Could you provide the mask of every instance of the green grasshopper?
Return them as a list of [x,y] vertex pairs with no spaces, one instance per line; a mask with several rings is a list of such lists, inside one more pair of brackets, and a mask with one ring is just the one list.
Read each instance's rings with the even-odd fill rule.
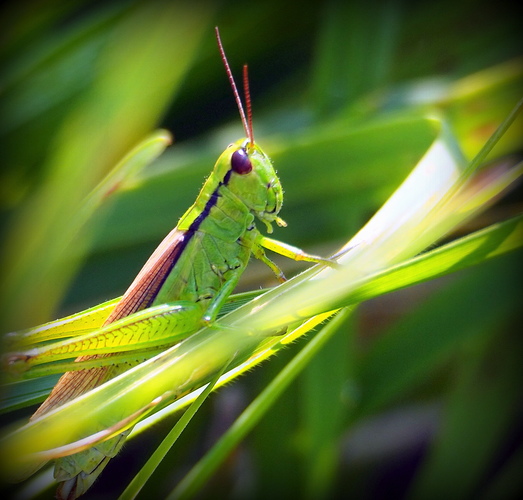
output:
[[[114,306],[114,301],[95,311],[97,315],[111,311],[101,327],[82,335],[9,354],[8,362],[12,370],[22,371],[37,367],[42,363],[60,363],[61,371],[68,370],[60,379],[48,397],[30,419],[35,420],[74,398],[107,381],[145,359],[147,351],[175,344],[207,325],[216,325],[215,321],[220,310],[236,286],[252,255],[267,264],[281,282],[285,279],[281,271],[266,255],[264,248],[293,259],[334,265],[333,261],[305,253],[299,249],[262,235],[256,227],[256,220],[262,221],[270,234],[274,223],[282,227],[287,224],[278,216],[283,202],[283,191],[270,159],[254,141],[247,66],[243,68],[244,90],[247,114],[244,110],[216,27],[218,46],[237,104],[246,136],[228,146],[219,158],[194,203],[153,253],[121,299]],[[55,477],[59,484],[57,498],[73,499],[85,493],[109,461],[120,449],[130,429],[85,450],[56,460]],[[67,323],[58,321],[27,333],[27,342],[37,332],[40,341],[67,335]],[[89,319],[93,310],[87,310],[83,315]],[[66,361],[77,356],[74,362]]]

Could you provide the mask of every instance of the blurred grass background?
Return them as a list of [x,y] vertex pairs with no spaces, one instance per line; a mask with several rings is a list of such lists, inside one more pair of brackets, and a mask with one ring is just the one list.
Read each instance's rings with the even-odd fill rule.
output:
[[[239,77],[242,63],[249,63],[255,136],[274,161],[286,192],[282,215],[290,227],[278,230],[276,237],[315,253],[332,253],[378,209],[428,148],[434,134],[425,116],[442,120],[467,158],[474,155],[523,94],[521,41],[516,10],[511,3],[391,1],[368,5],[361,1],[305,3],[300,6],[282,2],[65,2],[44,0],[3,5],[0,135],[2,148],[3,331],[32,325],[121,294],[154,248],[191,203],[221,150],[243,133],[214,38],[213,27],[218,24],[233,71]],[[513,498],[521,488],[520,468],[523,463],[520,390],[517,381],[521,371],[521,342],[518,333],[521,274],[517,255],[506,256],[474,269],[365,303],[225,465],[203,495],[248,498],[272,496],[314,498]],[[146,494],[160,499],[194,461],[300,347],[300,343],[213,397],[200,412],[155,477]],[[171,130],[176,142],[159,160],[112,195],[81,234],[66,231],[81,200],[128,150],[157,126]],[[92,498],[114,498],[172,422],[164,423],[157,437],[148,432],[130,443],[96,483]],[[521,211],[520,193],[514,193],[463,230],[468,232]],[[490,157],[493,161],[521,151],[522,120],[517,121]],[[253,262],[241,284],[243,290],[274,284],[264,267]],[[294,264],[277,260],[292,275]]]

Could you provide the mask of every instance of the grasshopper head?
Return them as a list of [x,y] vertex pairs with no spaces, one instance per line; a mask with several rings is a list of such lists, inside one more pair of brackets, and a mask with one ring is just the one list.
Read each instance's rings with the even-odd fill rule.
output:
[[257,218],[266,224],[268,231],[272,232],[271,222],[282,226],[286,223],[278,217],[283,201],[283,191],[271,161],[261,148],[247,139],[242,139],[230,145],[226,152],[230,174],[228,179],[227,186],[249,209]]

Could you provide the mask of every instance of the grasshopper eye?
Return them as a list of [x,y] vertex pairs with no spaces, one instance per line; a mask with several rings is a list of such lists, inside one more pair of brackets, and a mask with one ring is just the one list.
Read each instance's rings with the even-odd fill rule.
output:
[[231,167],[233,171],[241,175],[247,174],[252,171],[252,164],[248,156],[247,152],[243,149],[239,149],[232,154],[231,159]]

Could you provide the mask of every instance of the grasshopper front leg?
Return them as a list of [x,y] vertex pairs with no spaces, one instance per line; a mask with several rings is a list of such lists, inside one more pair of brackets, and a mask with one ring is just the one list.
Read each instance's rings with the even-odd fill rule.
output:
[[[292,245],[261,235],[259,232],[254,243],[258,246],[258,250],[253,250],[253,254],[265,262],[272,268],[277,277],[282,274],[278,267],[267,258],[261,247],[265,248],[279,254],[296,261],[300,261],[318,263],[336,268],[340,265],[335,260],[319,256],[306,253],[301,249]],[[261,253],[263,257],[258,257],[256,252]],[[269,260],[270,264],[268,264],[265,260]]]

